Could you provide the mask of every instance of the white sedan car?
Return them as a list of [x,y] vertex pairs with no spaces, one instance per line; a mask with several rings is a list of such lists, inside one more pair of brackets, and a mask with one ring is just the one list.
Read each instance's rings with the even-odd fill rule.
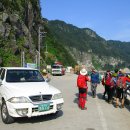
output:
[[38,70],[34,69],[25,68],[17,67],[4,67],[0,69],[0,95],[1,113],[1,117],[3,122],[7,124],[12,123],[16,117],[30,117],[44,115],[54,113],[56,113],[61,109],[64,102],[61,92],[57,89],[46,82]]

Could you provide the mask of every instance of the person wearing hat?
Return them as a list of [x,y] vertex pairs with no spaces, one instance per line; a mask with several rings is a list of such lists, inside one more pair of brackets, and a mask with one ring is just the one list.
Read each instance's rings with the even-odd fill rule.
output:
[[81,108],[83,110],[87,109],[87,107],[85,107],[86,102],[87,92],[88,86],[87,85],[87,81],[90,81],[89,77],[87,75],[87,70],[84,68],[80,70],[80,73],[77,78],[77,86],[79,90],[79,96],[78,101],[79,99],[78,104],[80,109]]
[[96,96],[96,90],[97,86],[100,82],[100,79],[99,74],[96,70],[96,69],[93,68],[92,70],[91,77],[91,89],[93,98],[97,97]]
[[43,69],[42,71],[42,75],[45,80],[48,81],[50,80],[49,75],[46,69]]

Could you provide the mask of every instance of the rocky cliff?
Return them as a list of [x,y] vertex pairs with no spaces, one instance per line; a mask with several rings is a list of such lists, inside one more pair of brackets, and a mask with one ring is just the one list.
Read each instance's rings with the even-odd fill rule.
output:
[[20,56],[22,51],[24,51],[26,55],[25,54],[25,58],[29,61],[33,61],[35,56],[37,46],[38,28],[41,25],[43,25],[43,22],[41,18],[40,9],[39,0],[3,0],[1,1],[0,2],[0,64],[3,66],[20,66],[21,62]]

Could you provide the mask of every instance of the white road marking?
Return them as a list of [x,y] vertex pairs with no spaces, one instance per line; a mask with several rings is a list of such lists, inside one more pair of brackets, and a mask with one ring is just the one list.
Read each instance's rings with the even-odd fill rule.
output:
[[96,104],[98,109],[99,116],[101,123],[101,124],[103,128],[103,130],[108,130],[107,124],[102,110],[100,103],[99,103],[97,98],[94,100],[96,100]]

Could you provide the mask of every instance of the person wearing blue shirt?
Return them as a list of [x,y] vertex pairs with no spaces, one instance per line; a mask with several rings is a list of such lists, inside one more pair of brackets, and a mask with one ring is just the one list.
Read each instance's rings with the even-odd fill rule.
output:
[[97,97],[96,96],[96,90],[97,86],[100,82],[99,73],[94,69],[92,69],[91,78],[91,89],[93,98]]

